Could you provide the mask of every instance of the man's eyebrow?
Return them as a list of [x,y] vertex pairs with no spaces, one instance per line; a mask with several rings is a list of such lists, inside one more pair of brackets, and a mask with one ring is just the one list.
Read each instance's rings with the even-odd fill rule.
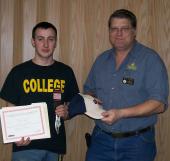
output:
[[[37,35],[34,37],[38,37],[45,38],[45,36]],[[49,36],[46,38],[55,38],[55,36]]]
[[48,39],[50,37],[51,38],[55,38],[55,36],[48,36]]
[[45,36],[37,35],[34,37],[43,37]]

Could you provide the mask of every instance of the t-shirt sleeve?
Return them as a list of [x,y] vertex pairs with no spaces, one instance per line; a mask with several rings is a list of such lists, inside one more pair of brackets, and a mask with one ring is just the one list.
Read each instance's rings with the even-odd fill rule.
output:
[[70,102],[73,97],[78,93],[79,93],[79,89],[78,86],[74,73],[72,69],[70,69],[70,72],[68,76],[68,81],[69,79],[67,86],[67,88],[66,101]]
[[0,97],[5,100],[15,105],[17,105],[19,93],[17,89],[17,85],[16,81],[17,77],[16,73],[13,68],[8,75],[4,83],[0,92]]

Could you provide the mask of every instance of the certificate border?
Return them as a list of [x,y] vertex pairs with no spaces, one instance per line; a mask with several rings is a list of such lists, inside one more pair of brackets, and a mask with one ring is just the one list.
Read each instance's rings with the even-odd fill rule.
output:
[[[29,138],[33,137],[32,141],[33,140],[36,139],[49,138],[50,134],[48,123],[46,123],[46,117],[44,113],[42,112],[46,112],[47,108],[43,108],[44,106],[39,105],[42,103],[37,103],[37,104],[36,106],[36,102],[33,107],[33,105],[23,106],[23,108],[19,109],[20,108],[16,109],[11,109],[13,108],[12,106],[10,110],[8,106],[8,110],[7,111],[4,107],[4,110],[1,110],[1,115],[3,118],[3,122],[1,117],[1,123],[4,123],[2,124],[3,130],[3,137],[4,143],[13,142],[15,142],[12,140],[18,140],[16,139],[20,140],[21,138],[22,137],[31,137]],[[19,136],[10,137],[8,136],[6,127],[7,121],[5,115],[8,113],[17,111],[36,109],[34,108],[38,109],[39,115],[40,113],[41,128],[41,132],[37,133],[30,134],[25,136]],[[37,136],[41,138],[33,138]],[[47,130],[47,131],[45,130],[46,128]],[[44,115],[44,120],[43,118]],[[17,107],[16,105],[15,107]],[[48,114],[47,115],[48,117]]]

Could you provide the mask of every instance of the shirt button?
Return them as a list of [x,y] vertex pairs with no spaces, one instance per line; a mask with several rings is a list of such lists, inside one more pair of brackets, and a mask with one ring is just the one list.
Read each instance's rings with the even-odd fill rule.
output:
[[113,87],[110,89],[114,90],[116,88]]
[[123,78],[123,83],[126,84],[128,82],[124,79]]

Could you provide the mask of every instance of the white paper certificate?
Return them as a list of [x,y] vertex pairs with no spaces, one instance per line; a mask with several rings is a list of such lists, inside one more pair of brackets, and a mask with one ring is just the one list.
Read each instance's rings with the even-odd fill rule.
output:
[[2,108],[0,113],[1,117],[1,124],[3,136],[3,142],[6,143],[19,141],[23,136],[25,138],[30,137],[31,140],[46,138],[50,138],[49,121],[48,117],[47,104],[45,103],[35,103],[30,105],[24,106],[20,106],[8,107]]

